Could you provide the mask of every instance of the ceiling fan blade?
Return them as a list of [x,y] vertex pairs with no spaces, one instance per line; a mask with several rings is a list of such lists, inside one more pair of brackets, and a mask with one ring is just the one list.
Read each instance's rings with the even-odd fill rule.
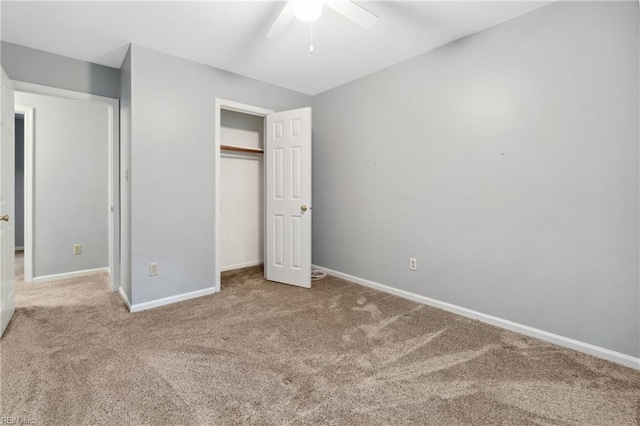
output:
[[377,16],[349,0],[325,0],[325,4],[330,8],[344,16],[360,26],[366,29],[373,27],[377,21]]
[[295,15],[293,7],[288,1],[286,5],[283,9],[272,26],[267,35],[267,39],[277,39],[281,37],[290,23],[293,19]]

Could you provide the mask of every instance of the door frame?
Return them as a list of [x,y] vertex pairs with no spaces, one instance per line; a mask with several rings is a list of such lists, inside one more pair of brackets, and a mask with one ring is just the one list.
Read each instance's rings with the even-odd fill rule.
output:
[[[221,288],[220,242],[220,202],[221,186],[220,182],[221,178],[220,166],[221,162],[221,152],[220,148],[221,142],[221,110],[228,110],[265,118],[275,111],[267,109],[218,98],[215,99],[214,142],[214,224],[214,259],[215,291],[219,292]],[[263,134],[263,147],[266,140],[266,118],[265,120],[265,128]],[[263,185],[267,182],[263,180]]]
[[[110,211],[108,211],[108,259],[110,274],[110,288],[111,292],[118,292],[120,285],[120,188],[119,171],[120,167],[119,112],[119,99],[106,97],[36,84],[12,80],[16,92],[30,93],[61,98],[84,101],[106,106],[108,111],[108,204]],[[25,282],[33,282],[33,174],[34,124],[34,109],[31,107],[31,130],[30,139],[27,138],[27,117],[25,114]],[[28,276],[31,281],[26,281]],[[26,251],[28,245],[30,250]]]
[[33,189],[33,157],[34,142],[33,138],[34,134],[34,107],[16,106],[15,107],[15,114],[23,116],[24,124],[24,162],[23,169],[24,175],[23,187],[24,199],[24,217],[24,283],[33,283]]

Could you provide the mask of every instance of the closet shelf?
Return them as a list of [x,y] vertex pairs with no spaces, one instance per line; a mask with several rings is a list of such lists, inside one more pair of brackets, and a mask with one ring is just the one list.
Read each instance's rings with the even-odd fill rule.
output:
[[263,149],[251,148],[244,147],[229,145],[225,145],[221,144],[220,147],[221,150],[236,151],[242,152],[259,153],[264,153]]

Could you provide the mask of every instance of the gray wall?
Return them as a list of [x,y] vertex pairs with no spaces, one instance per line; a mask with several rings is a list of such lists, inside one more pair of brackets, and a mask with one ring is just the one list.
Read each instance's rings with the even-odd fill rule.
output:
[[24,247],[24,119],[16,116],[15,123],[15,222],[15,247]]
[[[213,287],[216,283],[213,269],[214,249],[214,110],[216,97],[275,110],[287,110],[311,105],[311,97],[275,86],[134,45],[131,49],[132,71],[131,87],[132,115],[131,164],[131,193],[135,194],[131,201],[132,240],[132,303],[136,304]],[[159,262],[159,275],[154,277],[147,275],[149,262]]]
[[[313,101],[314,141],[313,147],[314,264],[635,356],[640,355],[639,344],[638,128],[638,3],[562,2],[545,7],[511,21],[314,97]],[[408,271],[408,257],[418,258],[418,272]]]
[[1,64],[10,79],[20,81],[98,95],[115,98],[120,98],[120,72],[116,69],[50,53],[2,41],[1,46]]
[[[16,105],[33,107],[35,127],[34,138],[34,243],[33,255],[34,277],[108,267],[108,110],[106,106],[81,101],[27,93],[16,92]],[[73,255],[73,245],[79,243],[83,246],[81,255]]]
[[121,91],[120,96],[120,147],[121,151],[120,162],[120,191],[121,227],[121,277],[120,285],[130,302],[132,300],[131,283],[131,229],[130,225],[131,221],[131,192],[127,177],[130,169],[131,137],[132,130],[131,113],[131,49],[129,48],[120,70]]

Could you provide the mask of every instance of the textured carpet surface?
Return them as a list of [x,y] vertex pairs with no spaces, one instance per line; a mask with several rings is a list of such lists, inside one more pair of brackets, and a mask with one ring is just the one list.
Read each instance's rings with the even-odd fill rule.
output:
[[0,415],[33,419],[38,425],[115,424],[335,424],[354,425],[395,424],[466,425],[637,425],[640,419],[640,373],[618,365],[334,278],[318,281],[308,290],[263,281],[261,267],[224,273],[222,293],[130,315],[118,294],[107,292],[107,276],[101,275],[40,284],[18,284],[16,313],[0,344]]

